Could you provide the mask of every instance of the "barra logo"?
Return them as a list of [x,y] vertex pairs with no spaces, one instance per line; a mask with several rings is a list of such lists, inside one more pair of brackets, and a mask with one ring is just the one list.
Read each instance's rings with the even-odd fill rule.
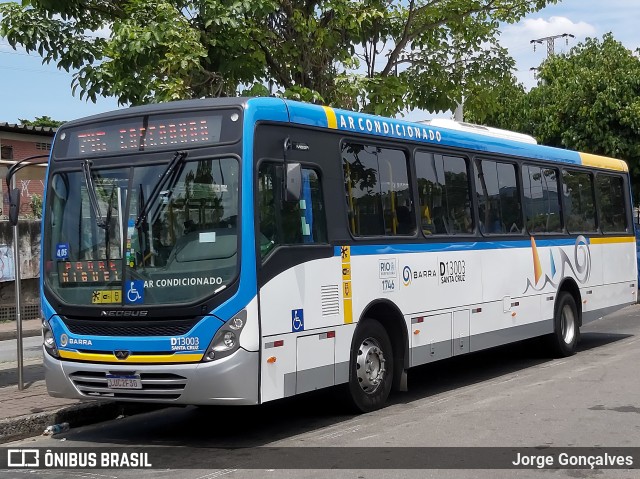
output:
[[60,337],[60,343],[62,347],[66,347],[68,345],[79,345],[90,346],[92,345],[92,341],[88,339],[83,339],[69,338],[68,335],[63,333]]
[[30,467],[39,467],[39,457],[40,451],[37,449],[8,449],[7,454],[7,463],[8,467],[15,467],[19,468]]
[[402,273],[402,278],[404,286],[409,286],[415,280],[430,278],[437,278],[437,271],[434,269],[424,269],[413,271],[410,266],[404,266]]
[[412,280],[412,271],[410,267],[408,266],[404,266],[402,274],[402,277],[404,286],[408,286],[411,284]]

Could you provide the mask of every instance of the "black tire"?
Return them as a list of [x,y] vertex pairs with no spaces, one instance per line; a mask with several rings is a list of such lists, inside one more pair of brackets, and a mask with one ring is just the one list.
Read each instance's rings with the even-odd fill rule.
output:
[[393,352],[391,343],[385,329],[378,321],[371,319],[363,319],[356,329],[352,344],[349,367],[349,381],[347,387],[350,399],[357,411],[368,412],[383,408],[392,387],[394,369]]
[[548,338],[552,353],[557,357],[567,357],[575,354],[580,335],[578,310],[573,296],[567,292],[560,292],[557,298],[554,313],[554,332]]

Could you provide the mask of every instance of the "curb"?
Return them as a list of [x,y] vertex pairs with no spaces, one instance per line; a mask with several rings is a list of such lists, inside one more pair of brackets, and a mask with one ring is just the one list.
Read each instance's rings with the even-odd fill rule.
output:
[[0,420],[0,444],[41,435],[48,426],[68,422],[70,429],[116,419],[123,416],[130,416],[165,408],[165,405],[136,404],[132,403],[124,404],[113,401],[92,401],[88,402],[82,402],[53,411],[44,412]]
[[[28,322],[23,322],[22,326],[23,328],[23,338],[30,337],[39,336],[41,333],[41,329],[40,322],[38,321],[29,320]],[[17,338],[17,333],[15,323],[11,323],[13,329],[7,330],[0,330],[0,341],[12,340]]]

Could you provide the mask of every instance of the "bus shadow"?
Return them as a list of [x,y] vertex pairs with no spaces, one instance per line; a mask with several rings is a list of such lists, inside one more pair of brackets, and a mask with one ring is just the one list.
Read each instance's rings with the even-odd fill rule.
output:
[[[56,437],[66,438],[68,446],[75,442],[88,442],[121,446],[180,446],[189,448],[192,454],[214,448],[258,447],[328,428],[345,427],[359,417],[347,409],[343,391],[338,388],[331,388],[273,402],[258,406],[226,407],[221,406],[201,407],[171,407],[78,429]],[[388,405],[400,405],[427,398],[463,387],[480,383],[552,361],[546,353],[540,340],[529,340],[454,358],[415,368],[409,371],[409,392],[392,394]],[[587,351],[625,339],[632,335],[603,333],[584,333],[580,347],[580,351]]]
[[[395,394],[391,399],[393,403],[401,404],[443,393],[463,387],[481,383],[532,367],[553,361],[555,358],[551,355],[543,338],[532,339],[440,361],[410,369],[408,379],[409,393]],[[633,335],[627,334],[589,332],[582,334],[577,355],[573,357],[577,360],[582,352],[598,348],[625,339]]]

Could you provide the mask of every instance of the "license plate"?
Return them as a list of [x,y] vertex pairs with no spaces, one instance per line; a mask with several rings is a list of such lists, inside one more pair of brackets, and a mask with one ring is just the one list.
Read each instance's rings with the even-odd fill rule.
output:
[[127,376],[111,375],[106,375],[107,381],[107,387],[110,389],[142,389],[142,385],[141,380],[139,375],[131,375]]

